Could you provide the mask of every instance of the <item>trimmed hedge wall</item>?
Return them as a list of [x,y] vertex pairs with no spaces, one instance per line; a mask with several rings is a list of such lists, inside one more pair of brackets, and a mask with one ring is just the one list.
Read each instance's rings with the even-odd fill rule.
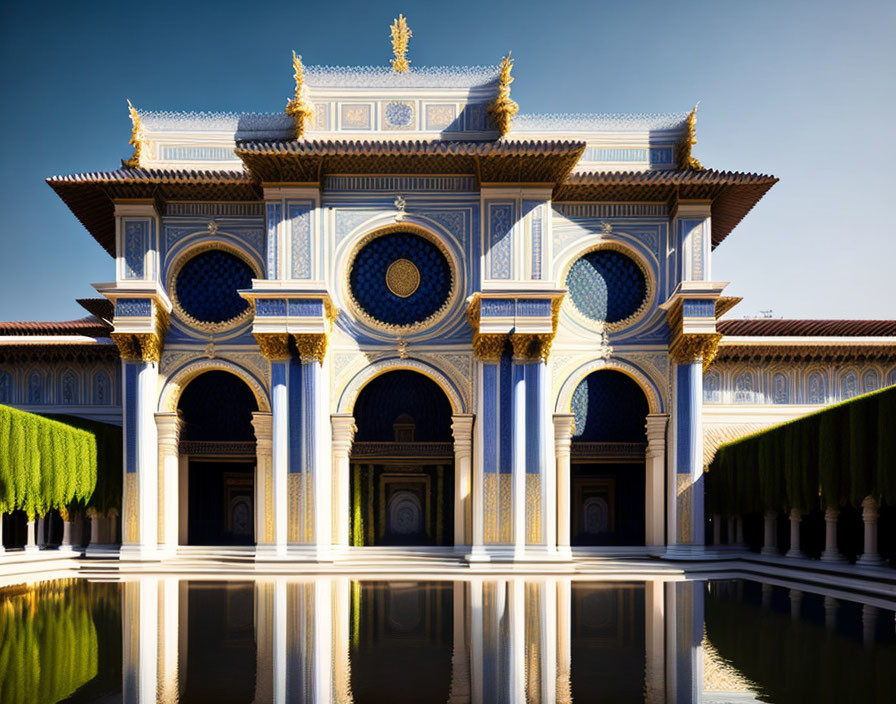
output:
[[86,503],[93,494],[97,479],[97,444],[94,434],[50,419],[4,406],[0,406],[0,514],[22,509],[30,521],[52,509],[58,510],[64,515],[72,503]]
[[884,504],[896,506],[896,386],[840,403],[804,417],[770,428],[722,445],[709,466],[706,481],[707,508],[709,512],[730,516],[769,511],[785,511],[792,508],[808,511],[850,505],[858,508],[866,496],[871,495]]

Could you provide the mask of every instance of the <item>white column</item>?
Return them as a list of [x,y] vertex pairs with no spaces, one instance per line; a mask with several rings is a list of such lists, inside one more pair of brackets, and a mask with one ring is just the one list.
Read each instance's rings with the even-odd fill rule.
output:
[[571,501],[571,440],[575,425],[575,417],[571,414],[554,414],[553,418],[554,428],[554,441],[556,460],[556,473],[557,525],[556,530],[558,551],[568,555],[570,550],[571,513],[570,509]]
[[470,524],[471,514],[472,450],[473,414],[454,414],[452,418],[452,429],[454,444],[455,465],[454,470],[454,547],[464,547],[471,544],[471,529]]
[[767,511],[764,515],[764,535],[763,546],[761,550],[761,554],[766,555],[778,555],[776,544],[776,527],[777,513],[773,511]]
[[831,596],[825,596],[823,599],[823,604],[825,616],[825,628],[829,631],[836,631],[836,626],[838,603],[837,599]]
[[272,415],[268,412],[252,412],[252,423],[256,440],[256,463],[254,497],[255,535],[255,542],[257,546],[270,545],[273,540],[273,516],[268,516],[268,511],[272,510],[273,502],[271,467],[272,437]]
[[348,548],[350,543],[350,521],[351,499],[350,493],[351,479],[350,454],[354,436],[357,429],[352,414],[331,414],[332,437],[333,499],[332,503],[333,523],[333,543],[338,549],[343,550]]
[[703,488],[701,480],[703,472],[702,429],[702,360],[698,358],[684,363],[676,364],[673,385],[676,413],[672,419],[674,452],[670,459],[668,471],[666,522],[667,526],[667,555],[674,558],[701,555],[704,549],[704,513]]
[[288,441],[289,415],[287,385],[287,361],[271,361],[272,375],[272,389],[271,393],[272,411],[272,505],[272,542],[263,547],[272,554],[279,556],[286,556],[288,517]]
[[178,545],[189,545],[189,466],[190,464],[188,455],[180,455],[178,462]]
[[71,534],[72,528],[71,517],[67,509],[61,512],[63,519],[63,534],[59,549],[61,551],[72,552],[72,538]]
[[666,441],[666,433],[669,414],[649,414],[646,419],[647,448],[646,452],[645,527],[646,546],[661,546],[665,544],[665,519],[664,512]]
[[306,428],[311,439],[309,465],[312,473],[314,530],[314,554],[317,561],[332,561],[332,488],[333,484],[332,471],[332,438],[329,414],[329,367],[325,361],[313,357],[309,359],[302,359],[303,391],[306,398],[310,398],[309,407],[303,408],[308,415]]
[[35,529],[35,521],[33,520],[28,521],[26,526],[27,534],[25,549],[26,552],[35,552],[39,550],[39,547],[36,542]]
[[512,417],[512,534],[514,559],[524,559],[526,547],[526,399],[525,364],[518,363],[515,357],[512,369],[512,388],[511,393]]
[[839,551],[838,546],[837,531],[837,527],[839,516],[839,510],[835,508],[827,508],[824,515],[825,525],[825,548],[821,556],[821,561],[834,562],[842,562],[846,560]]
[[879,509],[877,501],[870,495],[865,497],[862,503],[862,517],[864,525],[864,531],[863,554],[857,559],[857,564],[873,566],[882,564],[883,560],[878,552],[878,525]]
[[179,441],[181,421],[177,412],[155,413],[155,419],[158,442],[158,540],[160,553],[171,558],[175,555],[179,540]]
[[798,621],[800,616],[800,608],[803,595],[802,591],[795,589],[790,589],[789,595],[791,611],[791,619],[794,621]]
[[789,516],[790,526],[790,541],[789,548],[785,556],[793,558],[803,556],[800,547],[800,524],[802,517],[802,511],[799,509],[791,509]]

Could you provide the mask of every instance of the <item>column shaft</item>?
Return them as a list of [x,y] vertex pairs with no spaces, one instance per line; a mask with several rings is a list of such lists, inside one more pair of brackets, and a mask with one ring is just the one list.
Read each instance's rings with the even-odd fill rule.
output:
[[702,430],[702,361],[696,360],[691,363],[677,364],[674,385],[675,409],[675,459],[670,464],[670,478],[667,501],[667,523],[668,543],[673,553],[699,551],[704,544],[703,495],[702,475],[703,471]]
[[455,457],[454,474],[454,546],[460,546],[469,545],[471,540],[470,530],[471,498],[471,486],[473,414],[454,414],[452,418],[452,430],[454,441],[454,453]]
[[514,362],[512,370],[512,485],[512,538],[515,558],[521,558],[525,555],[526,537],[526,387],[525,366]]
[[824,515],[825,525],[825,548],[821,556],[821,561],[836,562],[841,562],[845,560],[838,548],[837,527],[839,516],[839,510],[835,508],[827,508]]
[[34,519],[27,521],[26,530],[27,535],[26,540],[25,551],[30,552],[39,550],[39,547],[36,542],[36,536],[35,534],[36,528]]
[[255,542],[257,546],[264,545],[268,546],[273,543],[274,527],[273,504],[272,469],[271,457],[272,449],[272,414],[264,412],[253,412],[252,417],[252,423],[256,440],[256,462],[254,504],[255,526]]
[[764,533],[763,546],[761,550],[761,554],[766,555],[778,555],[776,543],[776,529],[777,513],[773,511],[767,511],[764,515]]
[[180,482],[179,471],[179,438],[181,422],[177,412],[155,413],[155,419],[158,441],[158,538],[159,548],[164,554],[173,556],[179,543],[179,486]]
[[287,541],[288,513],[288,446],[289,416],[287,386],[287,361],[271,361],[272,379],[272,469],[271,476],[272,506],[272,519],[268,519],[272,524],[272,539],[270,545],[270,551],[278,555],[285,555]]
[[555,414],[553,418],[554,424],[554,441],[556,460],[556,471],[557,525],[556,530],[558,550],[568,551],[570,547],[571,515],[570,513],[571,495],[570,467],[572,434],[575,428],[575,417],[571,414]]
[[645,513],[645,535],[646,545],[657,547],[665,544],[665,508],[664,495],[665,491],[666,435],[669,414],[649,414],[646,419],[647,448],[646,452]]
[[800,524],[802,517],[802,511],[798,509],[791,509],[789,516],[790,526],[790,545],[785,557],[802,557],[800,545]]
[[877,501],[871,496],[866,496],[862,503],[862,516],[864,527],[864,531],[863,554],[857,559],[857,564],[874,566],[882,564],[883,561],[878,552],[878,525],[879,509]]

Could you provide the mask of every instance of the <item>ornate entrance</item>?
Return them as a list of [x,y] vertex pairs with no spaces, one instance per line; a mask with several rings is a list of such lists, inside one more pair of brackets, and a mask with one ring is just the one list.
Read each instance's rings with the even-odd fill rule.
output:
[[354,415],[357,430],[351,453],[351,486],[350,539],[352,545],[453,545],[454,450],[452,440],[450,403],[437,384],[418,372],[398,370],[376,377],[360,393],[355,404]]

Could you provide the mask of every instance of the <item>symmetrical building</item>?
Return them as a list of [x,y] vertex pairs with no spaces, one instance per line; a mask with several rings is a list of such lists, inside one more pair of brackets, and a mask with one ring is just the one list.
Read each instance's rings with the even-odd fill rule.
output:
[[554,560],[587,546],[642,546],[673,557],[699,553],[704,543],[703,474],[706,461],[720,441],[896,381],[896,321],[717,320],[738,303],[712,275],[712,253],[776,181],[772,176],[705,169],[693,156],[697,111],[659,115],[525,115],[510,98],[512,62],[474,68],[408,68],[399,30],[394,67],[306,67],[295,57],[295,94],[281,114],[168,113],[131,109],[133,156],[113,171],[57,176],[47,182],[115,262],[108,283],[94,284],[102,298],[81,301],[91,317],[67,323],[0,324],[0,402],[30,410],[71,414],[122,425],[124,441],[121,554],[133,558],[165,558],[184,545],[251,544],[261,558],[328,560],[358,545],[452,546],[468,559]]

